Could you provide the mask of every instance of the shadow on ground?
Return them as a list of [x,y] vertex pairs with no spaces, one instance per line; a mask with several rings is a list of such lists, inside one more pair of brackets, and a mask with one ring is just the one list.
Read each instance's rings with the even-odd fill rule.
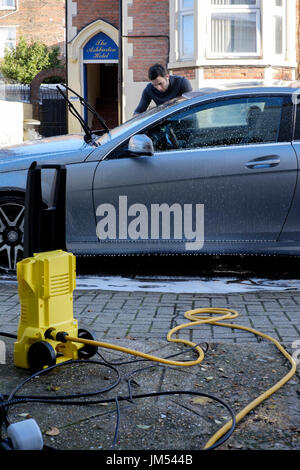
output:
[[134,277],[143,275],[186,276],[192,277],[199,276],[213,277],[232,276],[236,276],[241,279],[246,279],[250,277],[265,277],[269,279],[298,279],[300,275],[299,265],[300,261],[298,257],[272,256],[254,256],[246,255],[242,256],[196,255],[172,255],[168,256],[142,255],[138,256],[134,255],[132,256],[110,256],[96,257],[92,256],[82,257],[77,257],[77,270],[78,274],[122,275],[128,277]]

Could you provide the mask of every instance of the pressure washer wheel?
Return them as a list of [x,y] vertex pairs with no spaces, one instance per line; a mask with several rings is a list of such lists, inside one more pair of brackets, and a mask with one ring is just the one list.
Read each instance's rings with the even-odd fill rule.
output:
[[[82,348],[78,350],[78,357],[81,359],[88,359],[92,357],[97,353],[98,347],[93,345],[85,344]],[[91,340],[95,340],[95,339],[92,334],[88,331],[84,329],[79,329],[78,332],[78,338],[86,339]]]
[[37,341],[30,346],[28,351],[28,355],[27,357],[30,369],[33,373],[37,372],[41,370],[45,367],[48,367],[56,364],[56,355],[55,351],[52,346],[48,342],[44,341]]

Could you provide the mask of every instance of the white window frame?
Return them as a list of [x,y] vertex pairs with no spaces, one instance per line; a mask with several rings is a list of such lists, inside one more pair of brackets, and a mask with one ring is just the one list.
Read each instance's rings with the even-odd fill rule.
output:
[[16,0],[13,0],[13,5],[9,5],[5,4],[7,5],[4,4],[8,2],[8,0],[0,0],[0,10],[15,10],[16,8]]
[[5,50],[7,46],[7,43],[12,43],[14,49],[16,46],[16,30],[17,30],[16,26],[0,26],[1,30],[5,29],[9,30],[14,30],[14,38],[13,40],[5,39],[3,43],[1,40],[0,45],[0,58],[3,58],[5,54]]
[[[256,0],[255,5],[212,5],[210,1],[209,11],[207,17],[207,41],[206,54],[207,58],[237,58],[256,57],[260,57],[261,53],[261,0]],[[211,35],[211,21],[212,15],[217,13],[234,13],[238,14],[247,13],[251,13],[256,15],[256,38],[257,50],[254,52],[212,52]]]
[[[180,36],[179,43],[179,59],[182,60],[191,60],[194,58],[195,54],[195,29],[194,25],[195,21],[195,14],[194,7],[190,8],[185,8],[184,5],[184,0],[179,0],[179,38]],[[194,43],[193,44],[193,53],[191,54],[185,54],[184,51],[184,47],[183,26],[183,21],[185,16],[192,16],[193,18]],[[194,0],[194,5],[195,3],[198,0]]]
[[[274,0],[274,3],[272,19],[273,35],[274,47],[273,54],[276,56],[283,57],[285,53],[286,47],[286,26],[287,22],[286,15],[286,0],[282,0],[282,6],[276,6],[276,0]],[[282,35],[282,50],[280,53],[276,53],[276,48],[275,50],[276,42],[276,36],[275,25],[276,17],[281,17],[282,19],[283,28]]]
[[[168,68],[176,71],[177,68],[188,67],[195,67],[197,74],[195,80],[200,84],[203,79],[204,71],[204,67],[235,66],[264,67],[266,80],[272,78],[272,67],[290,67],[294,74],[297,67],[296,52],[296,0],[284,0],[284,14],[283,55],[275,54],[275,48],[274,41],[269,39],[275,37],[273,15],[278,13],[279,10],[274,7],[276,0],[262,0],[255,5],[260,7],[260,17],[258,45],[259,49],[257,55],[241,55],[237,54],[217,55],[212,55],[208,54],[208,41],[209,37],[208,27],[210,19],[211,9],[211,0],[194,0],[194,58],[182,58],[180,54],[180,43],[181,39],[180,34],[180,0],[172,0],[169,4],[170,32],[170,59],[168,64]],[[240,7],[240,4],[233,7]]]

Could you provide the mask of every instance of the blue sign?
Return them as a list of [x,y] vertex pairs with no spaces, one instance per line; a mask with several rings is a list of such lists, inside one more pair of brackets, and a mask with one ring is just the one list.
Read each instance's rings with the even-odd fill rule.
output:
[[102,62],[118,61],[118,47],[114,41],[108,36],[105,33],[101,32],[92,37],[84,47],[83,54],[83,60],[86,61],[104,61]]

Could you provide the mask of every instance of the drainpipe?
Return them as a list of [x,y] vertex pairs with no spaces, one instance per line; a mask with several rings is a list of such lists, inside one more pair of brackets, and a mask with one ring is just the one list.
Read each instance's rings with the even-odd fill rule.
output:
[[[69,0],[66,0],[65,3],[65,84],[68,85],[68,72],[69,66],[68,59],[69,61],[68,53],[69,41],[68,43],[69,36],[68,31],[69,25],[68,18],[68,14]],[[66,128],[66,132],[69,133],[69,114],[68,109],[67,102],[65,102],[65,112]],[[65,91],[68,96],[68,92],[69,93],[67,89]]]
[[123,4],[122,0],[119,0],[119,54],[118,61],[119,59],[118,66],[118,113],[119,123],[120,125],[123,121],[123,10]]
[[66,75],[66,79],[65,83],[68,85],[68,44],[68,26],[69,28],[68,21],[68,6],[69,0],[67,0],[65,3],[65,63]]

